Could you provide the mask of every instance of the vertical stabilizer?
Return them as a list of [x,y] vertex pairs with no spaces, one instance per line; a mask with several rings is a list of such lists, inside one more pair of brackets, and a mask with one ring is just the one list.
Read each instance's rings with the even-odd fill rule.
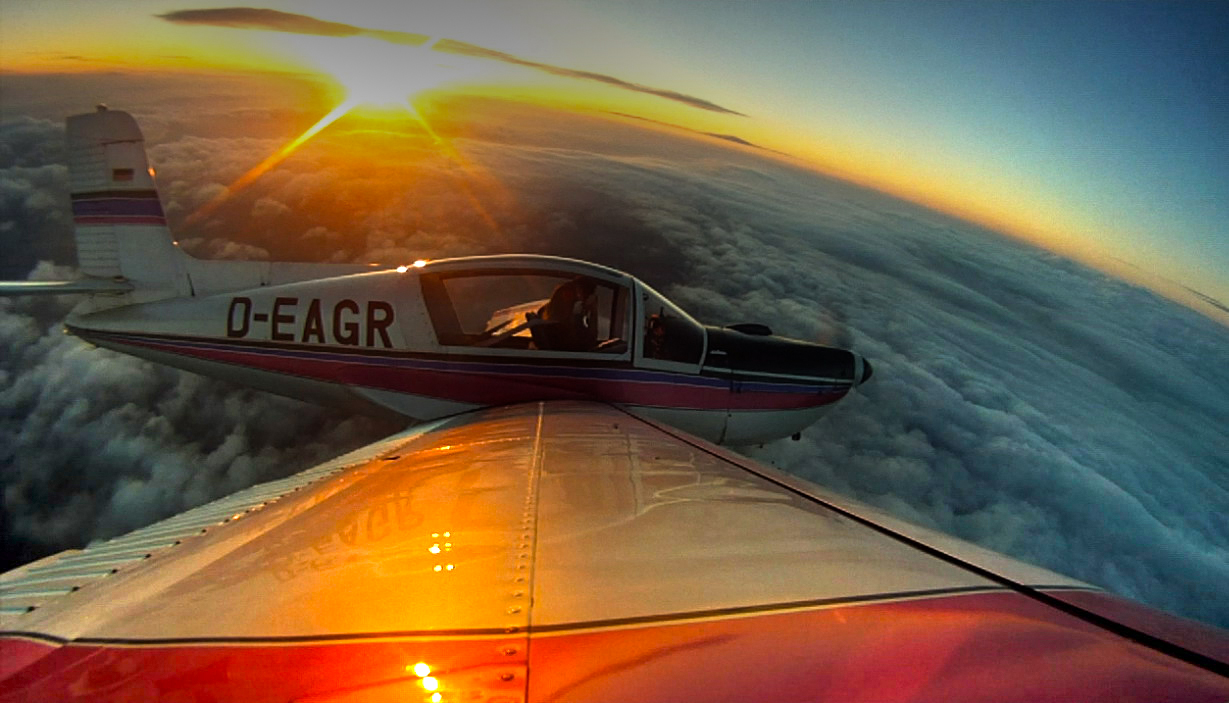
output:
[[184,271],[184,255],[174,243],[155,186],[153,174],[146,157],[142,133],[132,115],[100,106],[96,112],[67,117],[67,132],[70,187],[79,265],[83,273],[91,276],[124,279],[137,288],[161,288],[182,292],[189,287]]

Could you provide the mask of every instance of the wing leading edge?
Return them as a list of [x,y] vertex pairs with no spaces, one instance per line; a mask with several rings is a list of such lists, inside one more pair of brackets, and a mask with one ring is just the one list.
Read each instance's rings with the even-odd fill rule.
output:
[[410,430],[352,455],[108,542],[8,573],[0,579],[1,700],[168,698],[207,695],[233,700],[585,700],[1225,700],[1226,633],[1158,614],[1064,577],[902,523],[723,450],[602,405],[549,402],[484,411]]

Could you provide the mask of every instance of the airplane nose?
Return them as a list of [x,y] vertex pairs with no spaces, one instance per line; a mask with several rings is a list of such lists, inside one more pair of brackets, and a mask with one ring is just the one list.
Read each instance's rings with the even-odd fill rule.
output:
[[867,382],[873,376],[873,369],[870,361],[866,359],[863,359],[863,372],[859,384]]

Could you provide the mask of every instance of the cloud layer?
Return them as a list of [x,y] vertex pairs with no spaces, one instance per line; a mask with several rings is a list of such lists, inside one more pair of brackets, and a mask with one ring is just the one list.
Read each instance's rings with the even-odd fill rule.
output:
[[[337,447],[357,446],[391,432],[396,426],[364,418],[354,418],[163,368],[92,347],[59,331],[70,306],[63,300],[0,301],[0,353],[5,358],[0,380],[0,463],[4,494],[4,565],[6,569],[52,552],[119,534],[259,482],[279,477],[336,454]],[[39,277],[62,278],[68,271],[37,270]]]
[[[1189,310],[1060,258],[898,200],[774,162],[745,149],[591,117],[568,116],[489,101],[469,99],[438,109],[438,129],[460,157],[450,158],[414,128],[342,123],[183,236],[200,251],[288,258],[406,261],[422,256],[519,251],[578,256],[638,274],[700,318],[715,323],[760,321],[787,335],[850,345],[875,362],[875,378],[804,434],[803,440],[745,449],[755,457],[899,515],[1175,612],[1229,627],[1229,607],[1219,593],[1229,578],[1229,378],[1229,331]],[[0,302],[0,466],[5,486],[5,564],[125,529],[370,439],[389,428],[373,421],[347,418],[89,348],[57,330],[67,302]],[[151,143],[168,212],[175,222],[279,145],[275,138],[236,136],[221,117],[192,106],[192,124],[201,130]],[[0,192],[26,192],[0,201],[4,251],[30,239],[69,239],[68,224],[39,203],[63,198],[54,125],[22,121],[0,141],[0,154],[23,154],[0,169]],[[150,120],[173,124],[182,103],[169,99]],[[31,170],[49,169],[46,183],[31,177]]]

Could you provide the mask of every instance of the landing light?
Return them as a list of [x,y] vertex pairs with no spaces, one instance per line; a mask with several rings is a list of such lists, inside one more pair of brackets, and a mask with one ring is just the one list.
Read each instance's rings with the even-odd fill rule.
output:
[[430,666],[424,662],[418,662],[412,666],[412,670],[415,675],[421,678],[428,676],[430,674],[431,670]]
[[404,265],[403,265],[396,267],[396,271],[400,273],[404,273],[408,271],[409,267]]
[[428,264],[426,260],[419,259],[415,261],[412,265],[416,268],[421,268]]

